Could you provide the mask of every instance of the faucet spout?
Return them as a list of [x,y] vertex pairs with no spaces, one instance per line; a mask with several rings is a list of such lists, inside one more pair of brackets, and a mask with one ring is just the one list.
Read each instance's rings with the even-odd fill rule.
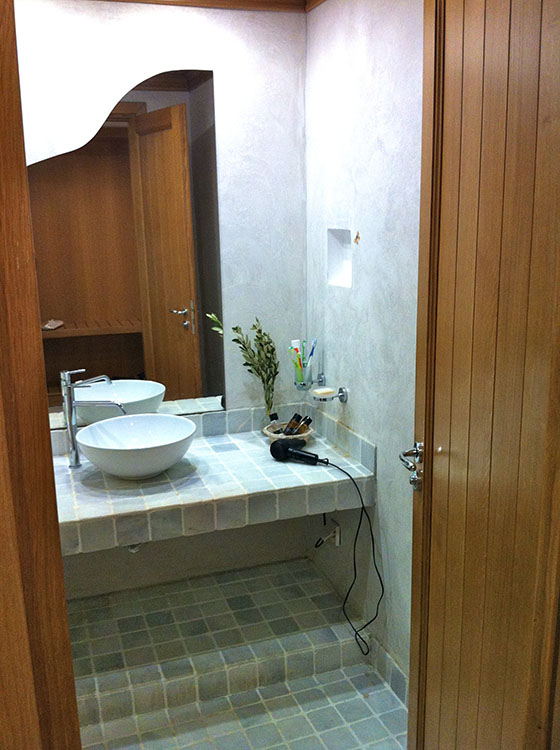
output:
[[112,385],[112,381],[110,377],[106,375],[101,375],[94,377],[88,379],[76,381],[73,385],[75,387],[86,387],[93,383],[100,382],[105,382]]
[[74,407],[79,406],[83,407],[86,406],[109,406],[119,408],[123,415],[127,415],[127,413],[123,405],[119,402],[111,400],[96,400],[78,401],[74,400]]

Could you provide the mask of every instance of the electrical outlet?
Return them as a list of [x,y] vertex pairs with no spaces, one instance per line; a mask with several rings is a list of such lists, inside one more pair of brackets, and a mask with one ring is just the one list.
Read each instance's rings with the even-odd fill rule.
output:
[[315,544],[315,548],[319,548],[324,544],[328,542],[332,544],[337,547],[341,547],[341,528],[339,524],[333,518],[329,518],[330,526],[331,527],[329,533],[323,536],[318,538]]

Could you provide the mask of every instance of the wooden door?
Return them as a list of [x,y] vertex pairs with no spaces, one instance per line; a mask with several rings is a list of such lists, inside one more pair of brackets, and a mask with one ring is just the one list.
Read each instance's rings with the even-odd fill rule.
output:
[[555,0],[438,0],[426,3],[426,53],[416,439],[426,443],[424,490],[415,496],[412,646],[409,743],[418,750],[522,750],[549,747],[558,600],[560,488],[558,461],[559,427],[560,152],[559,63],[560,4]]
[[81,747],[67,621],[50,441],[44,368],[23,139],[12,2],[2,2],[0,17],[0,189],[0,605],[0,748],[7,750],[77,750]]
[[[137,116],[129,124],[130,153],[136,236],[138,248],[145,364],[147,377],[166,384],[166,399],[190,398],[202,396],[196,297],[196,284],[187,137],[186,106],[181,104]],[[185,315],[173,314],[170,310],[186,310]]]

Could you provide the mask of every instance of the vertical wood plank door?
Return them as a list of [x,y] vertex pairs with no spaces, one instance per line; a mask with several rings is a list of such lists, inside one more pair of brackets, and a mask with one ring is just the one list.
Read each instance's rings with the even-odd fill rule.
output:
[[[137,116],[129,124],[130,155],[141,295],[144,350],[147,377],[166,385],[166,399],[190,398],[202,396],[196,296],[196,283],[187,136],[186,106],[181,104]],[[174,314],[170,310],[187,310],[186,315]]]
[[[420,364],[418,401],[431,413],[418,419],[416,440],[428,439],[425,491],[417,499],[415,530],[427,544],[416,542],[414,614],[410,738],[417,750],[524,750],[549,746],[558,583],[558,408],[560,245],[559,3],[555,0],[438,0],[425,4],[434,34],[425,73],[432,78],[433,107],[425,112],[431,146],[422,166],[432,177],[424,182],[421,252],[421,288],[431,295],[433,347],[422,347],[422,356],[431,357],[431,384]],[[429,312],[418,318],[426,324],[419,336],[428,336]],[[422,281],[423,268],[432,268],[431,285]],[[419,301],[429,310],[429,299]]]
[[52,460],[31,223],[24,150],[12,0],[1,3],[0,22],[0,194],[0,602],[0,749],[5,750],[77,750],[81,748],[66,609]]

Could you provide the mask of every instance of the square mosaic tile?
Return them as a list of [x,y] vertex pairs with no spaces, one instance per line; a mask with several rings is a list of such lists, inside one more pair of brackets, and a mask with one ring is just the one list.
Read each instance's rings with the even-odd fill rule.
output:
[[[395,712],[406,716],[406,711],[388,687],[368,665],[360,665],[247,691],[235,693],[205,702],[193,702],[179,707],[165,706],[140,716],[106,721],[82,728],[83,750],[113,750],[126,748],[130,750],[180,750],[187,748],[204,750],[406,750],[406,732],[394,734]],[[399,708],[393,708],[397,700]]]
[[342,615],[340,601],[330,585],[308,560],[296,560],[71,601],[68,606],[83,746],[89,750],[193,748],[211,750],[287,748],[291,750],[373,748],[402,750],[406,745],[406,707],[363,658]]
[[[184,458],[157,477],[145,480],[124,480],[105,474],[84,458],[81,467],[70,471],[66,456],[55,456],[54,461],[56,489],[63,555],[83,553],[201,533],[360,507],[360,499],[351,480],[335,468],[274,461],[270,454],[268,440],[259,432],[245,432],[196,438]],[[310,449],[338,465],[354,478],[367,505],[373,502],[373,473],[361,463],[320,437],[316,437]],[[217,418],[218,414],[207,414],[207,418]]]
[[[94,723],[101,711],[105,693],[114,695],[120,706],[112,710],[122,713],[150,710],[164,699],[174,705],[193,700],[202,701],[335,669],[361,661],[362,657],[343,615],[339,600],[329,584],[307,560],[294,560],[245,570],[195,578],[151,587],[70,601],[68,605],[70,629],[82,724]],[[122,689],[131,691],[131,701],[117,692]],[[138,693],[133,687],[138,684],[151,686]]]

